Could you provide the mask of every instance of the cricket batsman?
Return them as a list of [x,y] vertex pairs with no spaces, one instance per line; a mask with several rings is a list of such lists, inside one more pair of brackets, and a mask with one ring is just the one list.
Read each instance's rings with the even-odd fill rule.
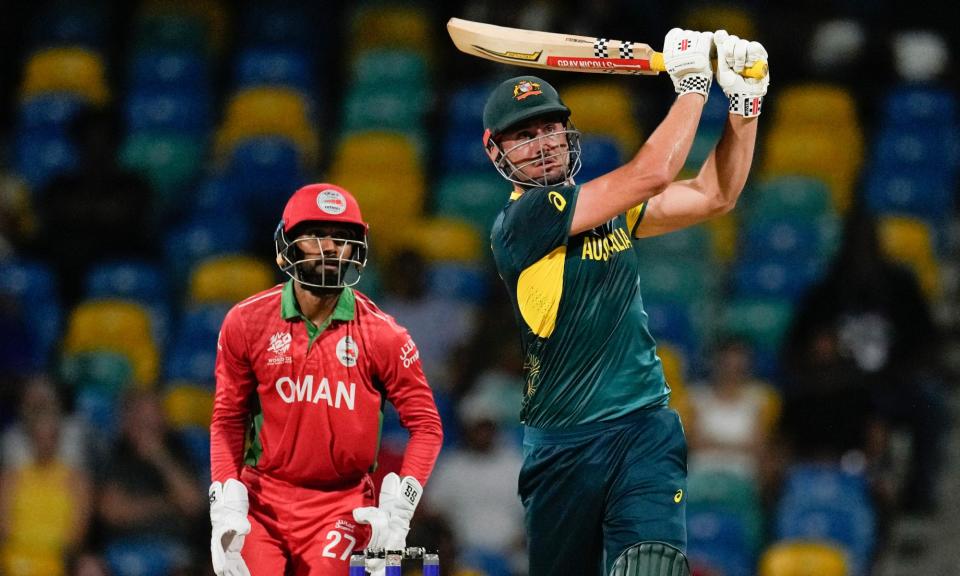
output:
[[[442,444],[442,429],[432,392],[423,374],[416,345],[405,329],[354,287],[366,264],[368,229],[357,202],[347,190],[332,184],[311,184],[296,191],[288,201],[275,234],[276,262],[290,280],[240,302],[225,315],[218,343],[215,398],[211,428],[211,551],[214,570],[218,576],[346,575],[352,551],[364,548],[403,549],[413,515]],[[386,475],[377,502],[370,474],[377,462],[383,402],[393,403],[410,436],[399,473]],[[368,572],[383,574],[383,560],[368,560]]]
[[[754,152],[761,103],[770,79],[746,79],[738,73],[768,56],[762,45],[727,34],[674,29],[665,36],[663,55],[677,97],[668,113],[634,157],[624,165],[583,185],[573,181],[580,166],[580,136],[570,121],[571,111],[549,83],[531,75],[503,81],[489,96],[484,109],[484,148],[499,173],[514,185],[510,201],[493,224],[491,242],[496,265],[509,293],[521,334],[526,383],[520,417],[524,423],[523,462],[518,489],[525,511],[531,576],[579,575],[678,576],[691,574],[686,558],[686,442],[679,416],[668,405],[670,391],[648,327],[638,284],[646,269],[636,246],[645,238],[691,226],[732,210],[745,184]],[[689,152],[714,75],[710,55],[715,46],[717,57],[716,80],[729,100],[729,112],[722,136],[695,178],[676,180]]]

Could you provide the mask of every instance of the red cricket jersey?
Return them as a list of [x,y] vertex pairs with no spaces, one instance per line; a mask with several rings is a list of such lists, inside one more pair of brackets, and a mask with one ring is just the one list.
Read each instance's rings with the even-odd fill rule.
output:
[[402,424],[410,434],[400,474],[413,476],[425,486],[442,444],[442,428],[434,399],[421,367],[418,350],[407,332],[363,294],[345,287],[327,326],[309,327],[296,304],[292,280],[239,302],[226,316],[219,337],[216,367],[216,389],[211,430],[211,475],[214,482],[238,477],[244,463],[276,478],[302,486],[338,485],[360,479],[376,462],[380,433],[383,398],[395,405]]

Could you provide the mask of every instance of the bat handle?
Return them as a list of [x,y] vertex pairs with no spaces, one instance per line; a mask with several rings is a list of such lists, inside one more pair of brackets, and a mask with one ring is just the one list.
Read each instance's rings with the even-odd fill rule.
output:
[[[741,75],[748,78],[763,78],[768,72],[768,65],[766,61],[757,61],[753,66],[744,69]],[[666,70],[662,53],[658,52],[653,52],[650,58],[650,69],[661,73]]]

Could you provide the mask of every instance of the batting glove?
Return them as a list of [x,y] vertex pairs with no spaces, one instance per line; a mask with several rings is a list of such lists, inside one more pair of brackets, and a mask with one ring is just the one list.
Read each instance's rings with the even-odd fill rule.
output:
[[668,32],[665,38],[663,51],[665,67],[670,76],[676,91],[680,95],[692,92],[702,94],[706,100],[708,96],[713,76],[710,56],[713,44],[713,32],[700,32],[675,28]]
[[729,99],[729,113],[748,117],[755,117],[760,115],[763,97],[766,93],[770,80],[769,72],[762,78],[745,78],[740,74],[744,69],[752,66],[759,60],[767,61],[768,53],[760,43],[743,39],[729,34],[724,30],[717,30],[713,37],[717,50],[717,81],[725,94]]
[[229,479],[224,483],[217,481],[212,483],[209,490],[210,514],[212,526],[211,553],[213,568],[216,576],[250,576],[250,573],[241,555],[245,535],[249,533],[251,528],[247,515],[249,506],[247,489],[242,483],[234,479]]
[[389,514],[389,530],[386,544],[387,550],[402,550],[406,548],[406,537],[410,529],[410,523],[422,495],[422,486],[413,476],[406,476],[401,479],[396,473],[389,473],[384,478],[381,490],[381,508],[386,503],[385,509]]

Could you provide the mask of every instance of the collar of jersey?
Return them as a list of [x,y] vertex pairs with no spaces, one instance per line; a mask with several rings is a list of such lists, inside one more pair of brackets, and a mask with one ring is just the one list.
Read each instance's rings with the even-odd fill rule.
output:
[[[345,287],[342,291],[334,310],[323,326],[317,327],[317,332],[324,330],[333,320],[344,321],[354,320],[355,310],[355,295],[351,287]],[[285,283],[281,297],[281,312],[284,320],[302,319],[309,327],[314,325],[300,310],[295,297],[293,284],[294,280],[290,279]]]

